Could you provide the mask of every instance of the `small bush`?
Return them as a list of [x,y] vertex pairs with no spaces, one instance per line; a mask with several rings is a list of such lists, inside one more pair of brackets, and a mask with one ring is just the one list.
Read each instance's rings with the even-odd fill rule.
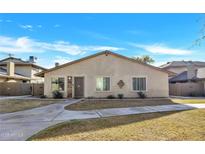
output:
[[123,99],[124,95],[122,94],[118,94],[118,98],[121,99]]
[[94,97],[92,96],[88,96],[87,99],[94,99]]
[[143,99],[146,98],[146,94],[143,92],[138,92],[136,93],[140,96],[139,97]]
[[192,92],[188,95],[191,97],[196,97],[196,94]]
[[48,97],[45,95],[41,95],[40,98],[43,99]]
[[59,99],[63,98],[63,94],[58,90],[54,91],[53,92],[53,98],[58,99]]
[[115,96],[113,95],[109,95],[108,94],[107,99],[115,99]]

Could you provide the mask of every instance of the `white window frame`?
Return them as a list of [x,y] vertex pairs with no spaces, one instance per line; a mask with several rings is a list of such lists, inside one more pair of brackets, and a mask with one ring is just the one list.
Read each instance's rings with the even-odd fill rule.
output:
[[52,78],[64,78],[64,90],[60,90],[60,92],[65,92],[66,90],[66,82],[67,84],[65,76],[52,76],[51,79],[51,83],[50,81],[51,85],[51,90],[53,93],[52,86]]
[[[134,92],[147,92],[148,83],[147,80],[147,76],[132,76],[131,79],[131,91]],[[147,89],[143,90],[134,90],[133,83],[133,78],[145,78],[146,83],[146,87],[145,88]]]
[[[111,76],[96,76],[95,79],[95,91],[100,93],[101,92],[111,92],[111,86],[112,88],[111,83]],[[101,91],[98,91],[97,88],[97,78],[109,78],[110,80],[110,89],[106,91],[105,90]]]

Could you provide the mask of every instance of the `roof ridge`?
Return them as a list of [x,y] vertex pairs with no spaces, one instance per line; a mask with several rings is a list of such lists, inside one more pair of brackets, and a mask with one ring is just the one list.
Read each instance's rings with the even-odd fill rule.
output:
[[186,67],[190,64],[197,66],[204,66],[205,68],[205,61],[189,61],[191,60],[187,61],[181,60],[183,61],[175,61],[167,62],[167,63],[160,66],[160,67],[166,69],[164,68],[173,67]]
[[39,76],[45,73],[58,69],[64,67],[68,65],[71,65],[75,63],[89,59],[103,54],[110,54],[126,59],[137,63],[145,66],[150,67],[159,71],[161,71],[167,73],[172,73],[172,72],[165,70],[162,69],[158,67],[156,67],[152,65],[147,64],[142,62],[137,61],[133,59],[122,55],[108,50],[103,51],[99,52],[98,53],[87,56],[73,61],[60,65],[56,67],[51,68],[45,71],[43,71],[39,73],[35,74],[38,75],[39,75]]
[[[32,63],[28,61],[23,60],[21,58],[16,58],[16,57],[8,57],[1,60],[0,60],[0,63],[3,63],[5,60],[8,60],[8,59],[15,59],[15,60],[19,60],[20,62],[16,62],[16,64],[22,65],[21,64],[24,65],[24,64],[32,65],[37,67],[43,69],[43,70],[48,70],[45,68],[39,65],[35,64],[35,63]],[[22,63],[21,63],[22,62]]]

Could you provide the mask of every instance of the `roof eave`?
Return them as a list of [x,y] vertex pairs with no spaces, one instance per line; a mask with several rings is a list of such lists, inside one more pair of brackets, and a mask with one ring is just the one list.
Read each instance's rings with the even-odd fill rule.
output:
[[50,72],[64,67],[70,65],[83,61],[89,59],[93,57],[95,57],[99,55],[105,54],[109,54],[117,56],[131,61],[145,66],[150,67],[154,69],[168,74],[169,76],[170,74],[173,75],[176,73],[169,71],[165,70],[151,65],[140,62],[139,62],[135,60],[119,54],[109,51],[105,50],[107,51],[104,51],[88,56],[74,61],[63,64],[56,67],[51,68],[41,72],[35,74],[35,75],[40,77],[44,77],[44,74]]
[[31,80],[31,78],[25,77],[12,76],[4,75],[0,74],[0,77],[4,78],[15,79],[27,80]]

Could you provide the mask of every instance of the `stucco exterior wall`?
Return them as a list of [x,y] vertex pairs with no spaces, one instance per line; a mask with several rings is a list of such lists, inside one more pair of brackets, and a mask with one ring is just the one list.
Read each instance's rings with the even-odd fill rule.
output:
[[30,66],[15,66],[15,73],[18,73],[27,77],[31,77],[31,71],[32,67]]
[[31,72],[31,79],[32,77],[31,83],[43,83],[44,82],[44,78],[36,76],[35,74],[40,72],[43,70],[35,68],[32,67]]
[[[148,97],[168,97],[169,90],[168,89],[168,74],[164,72],[153,69],[147,66],[142,65],[116,56],[108,54],[108,56],[103,54],[72,65],[66,66],[50,72],[45,73],[45,82],[44,94],[48,96],[48,97],[52,97],[51,84],[51,77],[65,77],[65,89],[64,96],[67,97],[67,76],[84,76],[85,81],[84,96],[87,97],[106,97],[111,94],[117,96],[117,94],[122,93],[126,97],[137,97],[137,93],[132,90],[132,77],[138,77],[138,76],[142,77],[142,76],[147,78],[147,93],[146,91]],[[111,92],[96,92],[96,76],[107,76],[111,77]],[[120,89],[117,84],[121,79],[126,84]]]
[[205,78],[205,68],[199,68],[197,71],[197,77],[200,78]]
[[[33,79],[29,82],[34,83],[42,83],[44,82],[44,78],[36,76],[35,75],[35,74],[40,72],[43,70],[39,69],[29,66],[15,66],[15,73],[23,75],[27,77],[31,78]],[[2,67],[6,69],[8,68],[4,67]]]

